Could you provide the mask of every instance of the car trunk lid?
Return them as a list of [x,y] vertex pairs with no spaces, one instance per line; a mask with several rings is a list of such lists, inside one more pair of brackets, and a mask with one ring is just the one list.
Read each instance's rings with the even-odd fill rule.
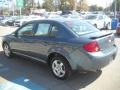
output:
[[88,38],[89,41],[86,42],[96,41],[97,42],[99,46],[101,51],[105,50],[109,48],[113,47],[114,43],[114,37],[113,33],[109,32],[100,31],[98,32],[93,33],[89,33],[81,36],[83,37],[81,38]]

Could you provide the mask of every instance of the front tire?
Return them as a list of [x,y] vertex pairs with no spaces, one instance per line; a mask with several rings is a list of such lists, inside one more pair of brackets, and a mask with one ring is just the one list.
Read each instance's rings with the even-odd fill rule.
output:
[[6,57],[11,58],[12,56],[12,52],[9,45],[6,43],[4,43],[3,46],[4,53]]
[[53,58],[52,59],[50,64],[51,70],[52,72],[55,77],[62,80],[69,78],[71,74],[71,70],[72,71],[70,66],[68,62],[67,63],[66,59],[62,58],[64,57],[58,56]]

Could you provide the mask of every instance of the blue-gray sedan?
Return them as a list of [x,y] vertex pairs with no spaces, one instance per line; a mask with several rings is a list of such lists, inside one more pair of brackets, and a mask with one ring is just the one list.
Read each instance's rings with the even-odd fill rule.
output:
[[10,57],[14,55],[12,54],[16,54],[28,57],[48,64],[54,76],[58,78],[59,79],[65,79],[69,77],[74,70],[81,71],[95,71],[100,70],[107,65],[112,61],[114,60],[117,52],[117,48],[114,41],[114,35],[111,33],[101,31],[97,29],[93,26],[88,23],[84,22],[84,21],[63,19],[59,20],[42,20],[32,21],[25,24],[19,28],[13,33],[4,37],[3,40],[2,44],[4,52],[7,57]]

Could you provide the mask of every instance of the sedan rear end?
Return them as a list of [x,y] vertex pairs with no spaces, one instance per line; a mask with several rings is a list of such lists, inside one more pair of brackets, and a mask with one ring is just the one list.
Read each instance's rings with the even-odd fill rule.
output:
[[82,67],[88,70],[93,71],[99,70],[107,65],[112,61],[115,59],[116,54],[117,50],[116,46],[114,42],[114,37],[112,33],[107,33],[105,34],[104,32],[100,32],[98,33],[93,33],[95,34],[91,36],[91,34],[89,38],[91,39],[91,41],[83,46],[84,49],[88,58],[86,58],[89,62],[88,64],[91,64],[87,66],[89,67],[86,66],[85,68],[84,66]]
[[114,35],[112,33],[108,33],[103,31],[100,31],[94,27],[85,22],[81,21],[83,22],[76,21],[74,22],[66,22],[66,23],[77,36],[78,34],[78,39],[74,41],[77,42],[79,43],[77,44],[79,44],[77,49],[72,54],[71,52],[71,57],[74,63],[76,63],[76,68],[79,70],[93,71],[101,70],[101,68],[105,67],[107,65],[112,61],[114,60],[117,52],[117,48],[114,41]]

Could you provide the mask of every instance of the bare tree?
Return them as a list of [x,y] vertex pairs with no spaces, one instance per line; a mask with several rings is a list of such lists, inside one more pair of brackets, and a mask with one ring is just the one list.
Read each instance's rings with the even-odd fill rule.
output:
[[80,0],[77,6],[78,10],[83,11],[87,11],[89,8],[86,0]]

